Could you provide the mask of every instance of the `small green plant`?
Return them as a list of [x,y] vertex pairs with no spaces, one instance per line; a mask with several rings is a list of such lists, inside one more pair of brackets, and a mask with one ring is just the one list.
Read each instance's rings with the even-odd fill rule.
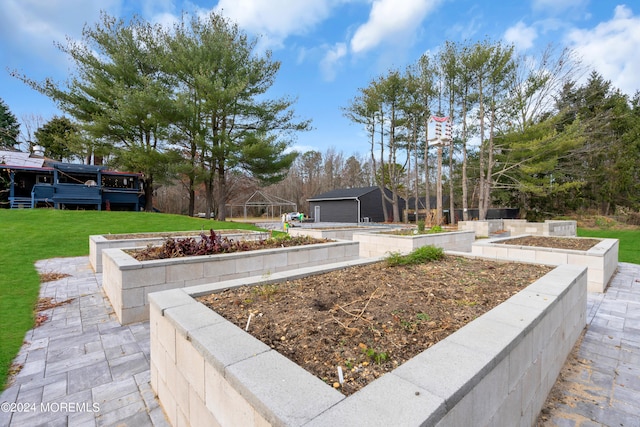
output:
[[423,220],[418,220],[416,224],[417,224],[417,229],[419,233],[424,233],[425,229],[425,221]]
[[422,313],[422,312],[416,314],[417,319],[421,321],[427,321],[431,320],[430,316],[426,313]]
[[354,367],[354,361],[350,358],[345,360],[345,366],[348,370],[352,370]]
[[383,363],[389,359],[389,357],[388,353],[384,352],[380,352],[370,347],[369,348],[363,349],[364,354],[371,359],[374,363],[379,364]]
[[254,287],[252,290],[255,295],[263,298],[267,300],[271,300],[271,299],[279,290],[278,285],[274,284],[261,285],[263,286]]
[[417,326],[417,322],[406,320],[401,319],[400,322],[401,326],[408,332],[413,333],[416,331]]
[[419,324],[424,321],[429,321],[431,320],[430,316],[426,313],[421,312],[416,314],[414,319],[403,319],[399,316],[404,310],[393,310],[392,314],[395,320],[399,322],[402,327],[408,332],[414,334],[417,329]]
[[443,230],[441,226],[437,225],[433,226],[432,226],[427,233],[428,234],[432,234],[439,233],[443,232]]
[[402,255],[397,252],[392,252],[386,259],[387,266],[413,265],[442,259],[444,256],[444,249],[429,245],[431,246],[425,246],[418,248],[406,255]]

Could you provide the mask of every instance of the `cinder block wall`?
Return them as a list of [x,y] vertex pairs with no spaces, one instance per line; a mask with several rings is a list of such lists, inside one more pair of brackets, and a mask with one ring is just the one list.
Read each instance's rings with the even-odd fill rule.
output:
[[532,426],[570,351],[586,325],[586,268],[577,266],[562,265],[494,309],[353,395],[346,397],[193,299],[186,288],[151,294],[151,383],[173,425],[263,426],[267,425],[321,427],[329,425],[436,425],[441,427],[466,425],[483,426]]
[[[167,237],[178,238],[192,237],[199,240],[199,234],[203,231],[181,231],[179,232],[139,233],[133,233],[125,238],[124,235],[111,235],[109,239],[104,235],[95,235],[89,236],[89,259],[92,267],[96,273],[102,272],[102,250],[112,248],[143,248],[149,245],[161,245]],[[244,232],[232,233],[225,232],[223,237],[235,240],[259,240],[269,238],[269,233],[265,232],[250,231],[248,230]],[[140,236],[142,233],[146,236],[150,234],[156,234],[156,237],[135,237],[136,235]]]
[[466,252],[471,252],[473,242],[475,241],[475,233],[472,231],[458,231],[454,232],[449,232],[411,236],[407,236],[379,233],[357,233],[353,235],[353,240],[359,243],[359,251],[360,257],[369,258],[375,258],[387,256],[392,252],[397,252],[403,254],[407,254],[416,249],[423,246],[432,245],[447,250]]
[[215,255],[177,258],[139,262],[119,249],[103,249],[103,287],[112,304],[119,321],[123,324],[149,320],[148,294],[165,290],[254,276],[268,276],[277,272],[356,259],[358,258],[358,243],[349,241],[338,241],[318,244]]
[[459,230],[475,231],[477,237],[487,237],[501,230],[505,230],[510,232],[511,236],[526,234],[542,236],[565,236],[572,237],[577,236],[577,225],[576,221],[570,220],[548,220],[543,223],[532,223],[525,220],[498,219],[494,220],[474,221],[461,221],[457,224]]

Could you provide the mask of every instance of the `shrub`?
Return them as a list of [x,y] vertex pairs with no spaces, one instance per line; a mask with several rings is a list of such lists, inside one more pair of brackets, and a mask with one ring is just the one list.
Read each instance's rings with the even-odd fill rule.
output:
[[411,265],[424,263],[439,260],[444,257],[444,252],[442,248],[431,246],[425,246],[418,248],[406,255],[402,255],[396,252],[389,255],[386,260],[388,266]]
[[433,226],[429,229],[428,234],[432,234],[439,233],[443,232],[442,226],[436,225],[434,226]]
[[246,244],[241,241],[235,241],[216,233],[212,228],[208,234],[201,233],[200,239],[190,238],[175,239],[171,238],[167,239],[161,247],[157,248],[147,248],[148,251],[155,251],[156,258],[161,259],[190,256],[204,255],[234,252],[246,250]]
[[418,220],[417,223],[417,229],[419,233],[423,233],[425,230],[425,221],[423,220]]

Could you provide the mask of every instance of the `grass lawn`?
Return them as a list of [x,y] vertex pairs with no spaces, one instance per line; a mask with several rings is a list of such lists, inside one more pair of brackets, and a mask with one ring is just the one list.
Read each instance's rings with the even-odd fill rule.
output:
[[619,239],[619,253],[618,260],[621,262],[626,262],[636,264],[640,264],[640,230],[626,230],[604,229],[591,229],[579,228],[577,233],[579,237],[610,238],[614,238]]
[[34,264],[37,260],[58,257],[84,256],[89,254],[89,236],[96,234],[166,231],[175,231],[221,229],[258,229],[251,224],[213,221],[184,216],[153,213],[92,211],[66,211],[46,209],[24,210],[14,210],[0,209],[0,385],[5,385],[11,362],[21,347],[25,334],[34,324],[34,309],[39,293],[40,282]]

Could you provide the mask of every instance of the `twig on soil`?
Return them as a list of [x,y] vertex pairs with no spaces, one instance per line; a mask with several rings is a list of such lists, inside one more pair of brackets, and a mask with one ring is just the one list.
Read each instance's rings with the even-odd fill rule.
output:
[[[375,294],[380,288],[376,288],[372,293],[368,299],[365,305],[357,315],[349,312],[343,308],[343,307],[338,304],[337,303],[337,307],[344,311],[346,313],[353,317],[354,317],[349,324],[354,321],[361,318],[366,321],[370,323],[370,322],[362,317],[368,306]],[[384,294],[380,297],[384,296]]]
[[356,333],[360,330],[357,328],[355,328],[347,326],[334,316],[332,314],[332,319],[334,320],[341,326],[352,334]]

